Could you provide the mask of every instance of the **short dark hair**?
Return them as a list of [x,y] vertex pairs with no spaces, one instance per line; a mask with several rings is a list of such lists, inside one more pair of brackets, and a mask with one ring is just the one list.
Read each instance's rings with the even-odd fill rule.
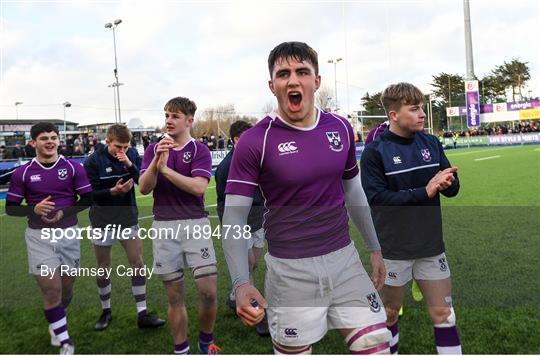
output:
[[424,95],[417,87],[412,84],[404,82],[399,83],[390,85],[382,92],[381,97],[381,103],[387,114],[387,116],[389,111],[398,111],[402,105],[418,105],[424,102]]
[[176,112],[181,112],[188,116],[194,116],[197,109],[197,107],[195,103],[189,99],[184,97],[176,97],[171,99],[165,104],[164,109],[165,111]]
[[126,125],[120,124],[112,124],[108,129],[106,135],[107,140],[111,141],[116,140],[121,143],[126,143],[130,142],[132,138],[132,134]]
[[278,60],[283,59],[288,60],[293,59],[299,62],[306,61],[310,62],[313,66],[315,71],[315,75],[318,75],[319,71],[318,60],[318,56],[317,52],[304,42],[291,41],[289,42],[284,42],[275,47],[270,53],[268,59],[268,67],[271,78],[273,71],[275,65]]
[[59,131],[57,127],[53,124],[49,122],[41,122],[32,126],[30,132],[32,140],[36,140],[38,136],[42,133],[46,132],[46,133],[55,131],[54,132],[58,135],[59,135]]
[[252,124],[242,120],[238,120],[231,124],[229,132],[230,134],[230,138],[233,139],[236,137],[240,137],[241,134],[252,127]]

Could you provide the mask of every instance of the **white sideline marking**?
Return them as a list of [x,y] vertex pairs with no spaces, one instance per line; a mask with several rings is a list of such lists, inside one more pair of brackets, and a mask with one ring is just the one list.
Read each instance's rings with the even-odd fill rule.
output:
[[479,161],[491,159],[500,158],[500,156],[498,155],[494,156],[492,156],[480,158],[474,159],[474,161]]
[[540,151],[540,148],[537,148],[532,151]]
[[452,154],[447,154],[446,156],[448,157],[465,155],[479,153],[483,153],[495,151],[512,148],[515,147],[523,147],[521,146],[510,146],[508,147],[504,147],[489,149],[491,148],[487,148],[483,150],[472,151],[468,152],[464,152]]

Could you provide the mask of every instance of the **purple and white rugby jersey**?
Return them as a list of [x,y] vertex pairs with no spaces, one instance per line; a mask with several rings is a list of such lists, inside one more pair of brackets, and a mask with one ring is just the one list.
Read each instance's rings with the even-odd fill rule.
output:
[[341,248],[350,243],[347,211],[344,204],[344,193],[341,179],[350,179],[356,176],[359,171],[356,160],[352,127],[344,118],[318,110],[318,114],[315,125],[310,128],[298,128],[287,123],[273,112],[243,134],[235,150],[227,182],[226,194],[234,194],[252,197],[256,187],[260,186],[267,210],[264,217],[264,226],[270,254],[279,258],[301,258],[323,255]]
[[[67,159],[60,155],[54,165],[48,168],[39,163],[36,158],[24,165],[17,168],[13,174],[7,195],[7,201],[13,202],[19,204],[25,199],[28,205],[35,205],[50,195],[55,205],[55,210],[48,215],[49,219],[55,216],[57,210],[62,210],[72,205],[76,202],[77,196],[93,191],[83,166],[79,163],[75,161]],[[77,224],[77,216],[73,215],[64,218],[54,224],[48,224],[44,222],[38,217],[30,218],[28,222],[28,226],[33,229],[50,228],[65,228]]]
[[[157,182],[156,186],[153,191],[154,203],[153,207],[154,219],[161,220],[197,219],[207,217],[208,213],[204,209],[204,197],[198,197],[182,190],[177,187],[160,173],[158,173]],[[204,177],[210,180],[212,167],[212,160],[208,147],[192,138],[182,148],[170,150],[167,165],[168,167],[185,176],[190,177]],[[142,175],[150,165],[155,155],[155,151],[157,147],[157,143],[153,143],[148,146],[145,152],[140,173]]]

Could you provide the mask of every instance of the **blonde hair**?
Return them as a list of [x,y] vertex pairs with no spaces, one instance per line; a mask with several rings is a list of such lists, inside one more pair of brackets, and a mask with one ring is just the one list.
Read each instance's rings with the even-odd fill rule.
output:
[[415,86],[409,83],[402,82],[390,85],[382,92],[381,97],[381,103],[387,114],[391,111],[398,111],[402,105],[418,105],[424,102],[424,94]]

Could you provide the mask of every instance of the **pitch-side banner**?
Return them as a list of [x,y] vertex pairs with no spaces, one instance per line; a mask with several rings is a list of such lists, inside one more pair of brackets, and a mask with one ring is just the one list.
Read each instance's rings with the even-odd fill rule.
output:
[[480,124],[480,108],[478,88],[478,80],[473,80],[471,81],[465,81],[466,106],[467,110],[467,127],[478,127]]

